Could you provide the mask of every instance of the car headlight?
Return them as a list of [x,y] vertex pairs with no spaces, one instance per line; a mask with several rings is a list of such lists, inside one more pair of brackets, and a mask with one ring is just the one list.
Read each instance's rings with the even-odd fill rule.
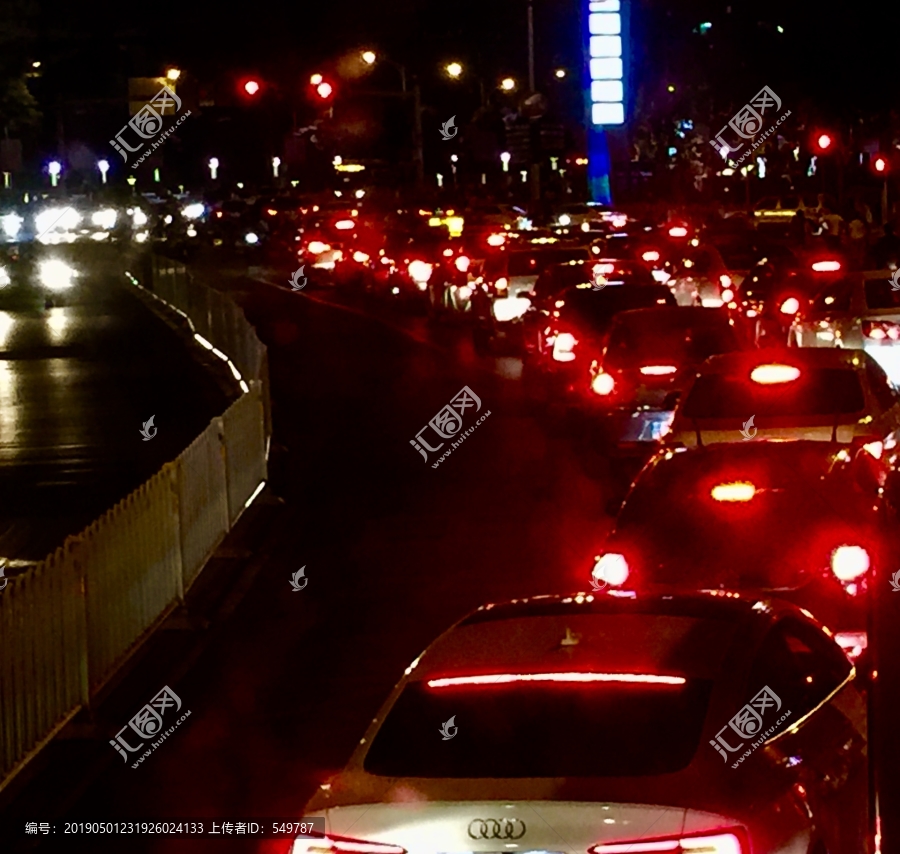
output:
[[148,218],[145,212],[137,208],[133,212],[132,217],[133,221],[133,225],[137,227],[139,226],[146,225],[148,221]]
[[558,217],[558,221],[559,225],[563,226],[567,226],[571,224],[571,217],[567,214],[563,214]]
[[100,228],[109,229],[114,228],[117,220],[117,211],[113,209],[109,208],[94,212],[91,217],[91,224]]
[[65,290],[73,286],[77,272],[65,262],[58,260],[45,260],[40,263],[38,271],[40,282],[46,289],[57,291]]
[[433,271],[433,265],[419,260],[414,260],[408,264],[408,271],[411,278],[418,284],[427,283]]
[[193,203],[186,206],[182,209],[182,215],[187,219],[193,220],[203,216],[206,207],[201,203]]
[[502,322],[507,322],[522,317],[531,305],[531,301],[527,298],[520,297],[495,300],[492,305],[493,314],[497,321]]
[[247,244],[252,245],[259,243],[259,236],[254,232],[249,232],[245,235],[244,239]]
[[14,240],[17,236],[24,219],[14,212],[3,215],[0,219],[0,223],[6,236]]
[[0,287],[5,287],[9,285],[11,281],[9,274],[5,268],[0,267]]
[[35,216],[36,233],[40,236],[54,229],[68,231],[77,227],[83,219],[72,207],[66,208],[49,208],[42,211]]

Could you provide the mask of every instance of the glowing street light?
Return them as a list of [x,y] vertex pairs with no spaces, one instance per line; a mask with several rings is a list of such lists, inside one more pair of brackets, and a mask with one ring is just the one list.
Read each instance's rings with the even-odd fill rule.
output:
[[219,167],[219,160],[215,157],[208,160],[208,166],[210,170],[212,180],[216,180],[217,176],[217,171]]
[[278,178],[279,176],[279,167],[281,164],[281,159],[277,156],[272,158],[273,177]]
[[461,76],[463,69],[462,65],[457,62],[453,62],[448,64],[445,68],[446,73],[452,78],[457,79]]
[[250,80],[245,83],[243,88],[248,95],[253,96],[259,91],[260,87],[259,83],[255,80]]
[[560,68],[555,70],[554,74],[557,79],[562,79],[566,77],[566,73],[565,69]]
[[500,157],[502,164],[502,168],[503,172],[509,172],[509,165],[511,158],[511,154],[508,152],[501,152]]
[[317,86],[322,83],[324,79],[322,74],[317,73],[310,76],[310,85]]
[[56,187],[58,183],[58,177],[61,171],[61,164],[57,161],[51,161],[48,165],[47,169],[51,179],[51,183],[52,187]]
[[97,166],[101,174],[102,178],[102,183],[105,184],[107,183],[107,174],[109,170],[109,164],[106,159],[98,161]]
[[502,80],[500,84],[500,88],[504,91],[509,92],[513,91],[516,87],[516,82],[514,78],[507,77]]
[[369,50],[362,52],[361,57],[366,64],[371,65],[375,63],[377,58],[376,54],[372,50]]
[[178,80],[182,72],[178,69],[173,67],[168,69],[166,73],[166,77],[168,80],[173,82]]

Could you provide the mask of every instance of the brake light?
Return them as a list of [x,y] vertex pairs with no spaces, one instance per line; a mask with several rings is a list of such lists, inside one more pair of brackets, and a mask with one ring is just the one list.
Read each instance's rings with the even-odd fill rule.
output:
[[615,270],[615,265],[611,263],[596,263],[593,268],[593,272],[595,276],[614,274]]
[[597,557],[592,573],[592,577],[597,583],[604,582],[612,586],[620,586],[625,583],[630,573],[629,566],[624,555],[616,553],[608,553]]
[[797,313],[800,308],[800,303],[798,299],[794,297],[790,297],[784,301],[780,307],[780,312],[785,314],[792,315]]
[[870,560],[868,552],[863,547],[843,545],[834,550],[831,557],[831,570],[840,581],[852,581],[867,572],[870,567]]
[[320,241],[311,241],[308,245],[308,250],[310,253],[315,255],[330,251],[330,245]]
[[884,448],[884,443],[880,437],[876,435],[868,436],[857,436],[853,438],[853,445],[860,447],[876,459],[880,459],[883,454]]
[[891,322],[883,321],[864,321],[862,324],[862,331],[864,336],[872,340],[880,341],[888,339],[894,341],[900,340],[900,325]]
[[816,272],[835,272],[841,270],[841,265],[839,261],[835,260],[824,260],[815,262],[812,265],[812,270]]
[[598,844],[587,847],[588,854],[649,854],[657,852],[673,852],[677,854],[743,854],[749,849],[743,841],[743,832],[736,828],[713,833],[707,832],[699,835],[651,839],[640,839],[636,841],[607,844]]
[[409,263],[408,268],[409,275],[417,284],[426,283],[432,274],[433,269],[433,265],[427,263],[419,260],[415,260]]
[[503,673],[441,678],[429,680],[427,684],[429,688],[437,688],[456,687],[466,685],[480,685],[509,684],[521,682],[601,683],[673,685],[681,686],[686,683],[685,677],[639,673],[612,673],[581,671],[563,672],[521,673]]
[[505,277],[501,277],[496,280],[495,285],[496,290],[503,290],[507,289],[508,285],[508,281]]
[[492,234],[487,237],[487,244],[493,247],[500,246],[504,244],[506,240],[505,236],[501,234]]
[[716,485],[711,491],[711,495],[714,500],[721,502],[743,502],[750,501],[756,493],[756,488],[752,483],[746,482],[733,482]]
[[668,234],[672,237],[682,238],[687,236],[687,228],[680,226],[676,226],[669,229]]
[[574,336],[570,333],[561,333],[556,336],[553,348],[553,359],[562,362],[568,362],[575,360],[574,348],[577,342]]
[[334,226],[336,230],[351,230],[355,227],[355,223],[350,219],[344,219],[336,222]]
[[363,264],[369,261],[369,255],[360,251],[354,251],[353,256],[353,260],[358,263]]
[[662,376],[676,373],[677,369],[675,366],[667,365],[652,365],[650,366],[645,366],[640,368],[640,372],[642,375],[653,376]]
[[[720,285],[724,288],[730,288],[732,285],[732,281],[731,277],[725,274],[721,274],[719,278]],[[726,298],[730,300],[730,297]]]
[[642,254],[642,259],[646,262],[657,262],[660,257],[660,252],[653,250],[647,251]]
[[458,294],[460,298],[464,300],[468,300],[471,296],[473,292],[471,287],[467,286],[461,286],[458,290]]
[[449,248],[445,249],[444,249],[442,253],[444,257],[452,257],[453,253],[453,250]]
[[592,390],[598,395],[605,396],[611,394],[615,387],[615,382],[612,376],[606,373],[602,372],[596,375],[593,379],[591,385]]
[[216,218],[222,218],[223,216],[223,212],[217,210],[215,214]]
[[341,852],[345,854],[406,854],[406,850],[400,846],[336,836],[328,835],[296,838],[291,849],[291,854],[337,854]]
[[277,215],[277,210],[273,209],[269,208],[271,209],[267,209],[267,214],[271,216],[273,216]]
[[801,373],[799,369],[793,366],[778,364],[767,364],[758,366],[751,371],[750,378],[754,382],[765,385],[789,382],[798,379]]
[[457,269],[461,272],[467,272],[469,268],[470,264],[470,260],[467,256],[461,255],[457,257],[454,263]]
[[721,298],[723,302],[730,302],[733,298],[734,295],[732,290],[729,288],[725,288],[721,293]]

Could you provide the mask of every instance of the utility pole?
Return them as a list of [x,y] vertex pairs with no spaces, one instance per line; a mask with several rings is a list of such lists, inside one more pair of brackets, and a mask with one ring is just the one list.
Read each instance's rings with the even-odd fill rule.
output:
[[534,32],[533,9],[533,0],[528,0],[527,14],[528,34],[528,62],[529,84],[529,94],[535,94],[535,76],[534,53]]

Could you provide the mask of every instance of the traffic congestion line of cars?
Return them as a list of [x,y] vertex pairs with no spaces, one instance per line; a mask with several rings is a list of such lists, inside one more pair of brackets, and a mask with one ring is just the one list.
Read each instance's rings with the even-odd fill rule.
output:
[[[565,410],[579,452],[607,479],[612,527],[579,565],[557,568],[578,593],[486,604],[441,635],[407,669],[343,769],[322,784],[302,813],[324,820],[326,831],[293,840],[293,854],[383,854],[496,853],[499,845],[529,852],[583,851],[592,854],[673,852],[837,854],[875,852],[875,821],[867,755],[867,708],[874,666],[871,646],[873,585],[898,564],[900,394],[894,384],[900,370],[900,289],[893,271],[848,272],[846,260],[828,246],[801,251],[741,222],[704,229],[684,220],[649,222],[594,205],[564,206],[540,229],[513,217],[467,229],[466,211],[403,210],[376,215],[363,204],[301,221],[293,243],[296,260],[322,272],[321,287],[339,287],[427,312],[434,323],[453,315],[469,324],[478,353],[521,357],[524,379]],[[775,207],[756,222],[783,221],[798,208]]]

